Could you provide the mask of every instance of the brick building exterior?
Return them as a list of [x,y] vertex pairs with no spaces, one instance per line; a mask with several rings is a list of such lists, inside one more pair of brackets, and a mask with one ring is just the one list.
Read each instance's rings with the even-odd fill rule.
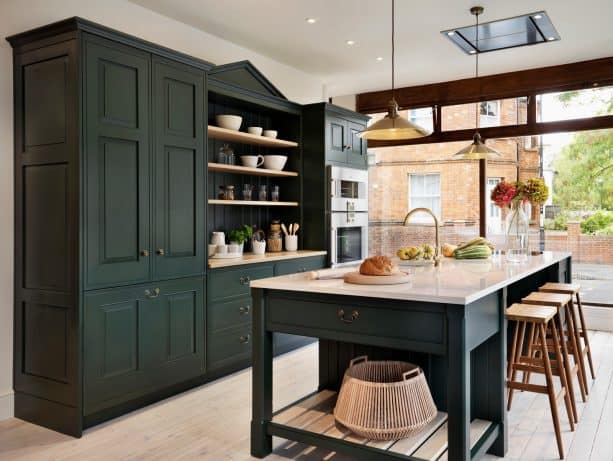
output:
[[[410,175],[439,174],[440,216],[442,222],[464,223],[479,226],[479,162],[475,160],[453,160],[452,155],[465,146],[467,141],[382,148],[369,150],[369,155],[374,155],[376,163],[369,168],[370,194],[369,220],[373,223],[398,223],[415,204],[411,198]],[[524,137],[486,141],[489,145],[504,155],[501,159],[488,161],[488,178],[501,178],[508,181],[525,180],[539,175],[539,152],[532,138],[527,144]],[[498,116],[480,115],[481,127],[485,124],[511,125],[525,121],[526,106],[515,98],[499,101],[497,108]],[[443,130],[470,128],[475,126],[475,104],[443,107],[441,123]],[[415,117],[415,112],[401,111],[403,117]],[[487,108],[480,107],[480,112],[486,112]],[[376,119],[384,115],[377,114],[372,117]]]

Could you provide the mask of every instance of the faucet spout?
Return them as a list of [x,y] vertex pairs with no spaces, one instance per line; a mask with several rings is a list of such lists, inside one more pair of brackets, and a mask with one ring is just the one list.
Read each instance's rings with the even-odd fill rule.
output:
[[418,212],[424,212],[428,214],[433,218],[435,225],[435,254],[434,256],[435,266],[438,266],[440,263],[440,256],[441,252],[439,234],[439,229],[440,225],[438,219],[434,213],[430,209],[426,208],[414,208],[407,213],[404,219],[403,226],[406,226],[409,219],[412,215]]

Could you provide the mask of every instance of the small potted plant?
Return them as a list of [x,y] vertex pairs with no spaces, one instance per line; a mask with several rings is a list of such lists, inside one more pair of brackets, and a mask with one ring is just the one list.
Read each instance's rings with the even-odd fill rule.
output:
[[253,232],[253,228],[245,223],[241,228],[232,230],[229,233],[229,239],[231,244],[239,245],[239,252],[242,253],[244,249],[244,244],[252,238]]

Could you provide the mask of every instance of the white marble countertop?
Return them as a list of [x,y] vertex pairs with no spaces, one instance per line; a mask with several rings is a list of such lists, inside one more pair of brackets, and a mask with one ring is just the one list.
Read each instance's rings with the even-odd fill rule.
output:
[[526,263],[508,263],[503,256],[494,256],[487,260],[456,260],[452,258],[443,258],[439,267],[410,267],[402,266],[401,270],[410,273],[410,283],[398,285],[358,285],[346,283],[341,279],[309,280],[305,273],[256,280],[251,282],[251,287],[279,290],[390,299],[433,302],[456,304],[467,304],[568,257],[571,253],[561,252],[545,252],[540,255],[530,256]]

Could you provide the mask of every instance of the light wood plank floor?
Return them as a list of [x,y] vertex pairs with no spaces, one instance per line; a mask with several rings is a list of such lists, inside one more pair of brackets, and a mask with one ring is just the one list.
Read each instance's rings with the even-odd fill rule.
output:
[[[76,439],[15,419],[0,422],[0,460],[148,460],[191,460],[236,461],[250,460],[249,450],[250,396],[251,374],[249,369],[226,378],[163,401],[88,430],[81,439]],[[574,433],[570,432],[565,416],[565,412],[561,411],[567,460],[580,461],[613,461],[613,333],[592,332],[592,341],[598,377],[591,385],[587,404],[578,403],[580,420]],[[517,393],[509,416],[510,434],[508,460],[553,460],[558,458],[546,396],[527,393]],[[275,407],[281,408],[316,388],[317,346],[309,346],[274,360],[276,383],[274,391]],[[275,438],[275,453],[266,459],[273,461],[295,460],[306,461],[318,461],[324,458],[331,461],[346,461],[350,459],[339,455],[327,456],[325,451]],[[487,455],[488,461],[501,459]]]

